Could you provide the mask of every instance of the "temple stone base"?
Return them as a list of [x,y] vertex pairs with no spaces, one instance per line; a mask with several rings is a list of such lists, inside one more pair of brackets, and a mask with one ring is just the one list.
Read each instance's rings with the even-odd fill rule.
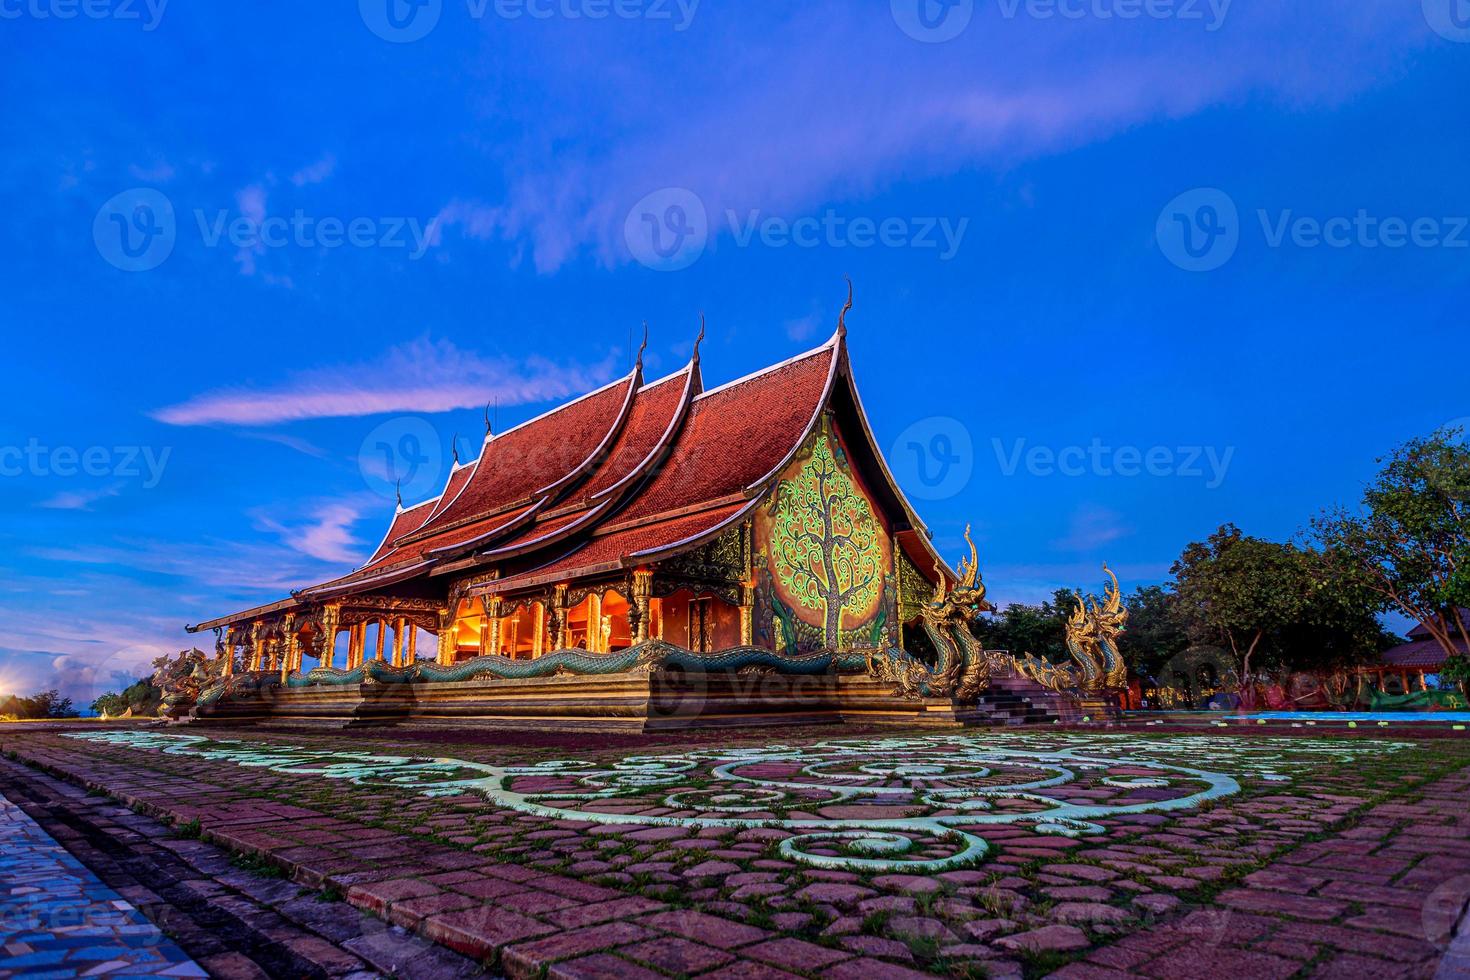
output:
[[908,700],[894,696],[889,686],[869,676],[804,676],[767,673],[632,673],[416,684],[363,684],[274,689],[253,696],[200,706],[182,720],[195,724],[234,725],[256,723],[334,728],[400,724],[461,726],[468,725],[566,730],[585,729],[645,732],[683,729],[818,724],[845,724],[953,727],[1011,724],[1052,719],[1056,714],[1028,710],[1019,719],[1014,711],[982,700],[963,704],[947,698]]

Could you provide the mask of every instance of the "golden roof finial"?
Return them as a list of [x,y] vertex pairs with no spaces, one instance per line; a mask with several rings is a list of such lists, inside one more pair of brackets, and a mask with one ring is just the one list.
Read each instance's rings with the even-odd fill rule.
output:
[[853,305],[853,284],[850,277],[845,277],[848,289],[846,301],[839,315],[839,320],[837,332],[840,337],[845,337],[846,333],[845,316],[851,309]]
[[700,317],[700,328],[694,344],[692,359],[697,362],[700,356],[699,349],[702,342],[705,337],[706,329],[705,314],[701,310]]
[[645,319],[643,322],[643,338],[637,354],[635,367],[640,370],[643,366],[644,354],[647,347],[649,334],[648,323]]

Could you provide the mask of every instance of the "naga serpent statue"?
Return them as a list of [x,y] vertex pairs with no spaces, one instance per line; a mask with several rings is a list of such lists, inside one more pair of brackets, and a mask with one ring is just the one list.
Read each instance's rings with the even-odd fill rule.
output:
[[1127,667],[1118,650],[1117,637],[1125,631],[1128,612],[1123,605],[1117,579],[1105,563],[1102,570],[1112,579],[1101,604],[1094,598],[1078,598],[1077,606],[1065,625],[1065,644],[1072,663],[1056,664],[1028,653],[1014,659],[1018,672],[1043,686],[1060,693],[1072,695],[1095,695],[1124,688],[1127,683]]
[[960,581],[946,593],[942,587],[932,602],[922,610],[920,628],[938,653],[936,664],[931,667],[900,648],[872,651],[868,656],[868,671],[879,679],[893,684],[898,695],[911,699],[926,697],[952,697],[961,701],[974,699],[990,683],[989,664],[984,650],[969,626],[981,613],[995,610],[986,598],[986,588],[978,571],[978,553],[967,525],[964,537],[970,549],[970,558],[960,560]]

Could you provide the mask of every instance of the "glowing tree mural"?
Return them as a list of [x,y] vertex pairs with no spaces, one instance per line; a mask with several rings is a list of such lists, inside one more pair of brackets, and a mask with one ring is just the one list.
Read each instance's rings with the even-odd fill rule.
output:
[[869,501],[862,495],[835,453],[830,434],[824,430],[815,437],[810,453],[796,474],[779,484],[771,506],[771,542],[773,571],[781,588],[794,602],[823,616],[825,646],[837,649],[844,611],[858,616],[872,608],[882,589],[884,556],[881,530]]

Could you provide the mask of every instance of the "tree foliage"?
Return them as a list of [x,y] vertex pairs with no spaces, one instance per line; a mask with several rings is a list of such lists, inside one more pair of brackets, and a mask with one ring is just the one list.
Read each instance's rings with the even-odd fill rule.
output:
[[1313,522],[1314,533],[1329,555],[1386,605],[1425,625],[1447,655],[1456,653],[1460,643],[1470,645],[1470,626],[1465,611],[1470,601],[1470,456],[1459,429],[1440,429],[1425,438],[1411,440],[1380,461],[1381,470],[1365,491],[1357,512],[1340,507],[1326,512]]
[[809,456],[794,477],[780,483],[773,501],[772,536],[776,574],[785,590],[804,607],[823,614],[825,643],[831,648],[838,648],[842,611],[867,608],[882,589],[883,561],[881,530],[870,503],[857,488],[832,446],[831,438],[824,432],[814,442]]
[[24,698],[13,695],[0,700],[0,717],[27,720],[77,717],[79,713],[73,709],[71,698],[61,696],[58,690],[50,689]]
[[153,685],[151,678],[142,678],[120,692],[111,692],[101,695],[89,706],[95,714],[116,717],[130,711],[134,717],[150,717],[157,716],[163,692]]

